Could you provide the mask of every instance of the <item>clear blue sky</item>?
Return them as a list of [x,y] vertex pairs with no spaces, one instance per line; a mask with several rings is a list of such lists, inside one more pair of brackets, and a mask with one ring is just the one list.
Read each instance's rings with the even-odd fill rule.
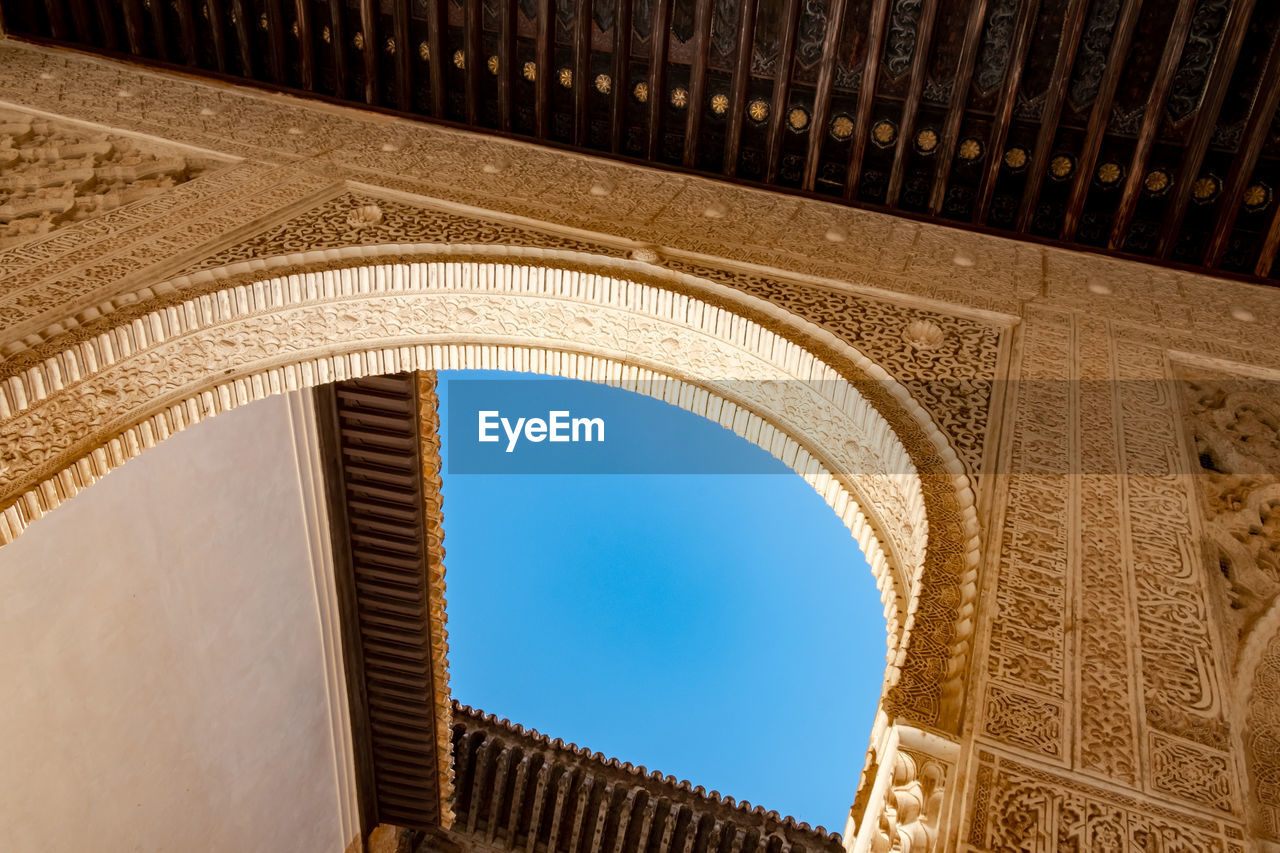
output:
[[[457,700],[583,746],[841,832],[854,794],[883,674],[885,631],[878,595],[863,556],[846,528],[806,482],[759,449],[719,425],[649,397],[586,383],[472,371],[440,373],[451,685]],[[515,399],[607,416],[606,444],[624,437],[623,418],[653,426],[655,446],[699,447],[699,454],[742,462],[742,470],[777,472],[731,474],[472,474],[477,428],[475,405],[507,412]],[[530,468],[512,455],[491,457],[490,470]],[[555,450],[571,454],[600,449],[566,443]],[[476,378],[505,380],[490,395]],[[519,452],[550,449],[525,443]]]

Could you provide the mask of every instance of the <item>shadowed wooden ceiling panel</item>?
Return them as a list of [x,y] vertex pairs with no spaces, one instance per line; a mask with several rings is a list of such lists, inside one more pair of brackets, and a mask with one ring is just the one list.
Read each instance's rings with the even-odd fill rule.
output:
[[1275,185],[1280,178],[1280,121],[1277,116],[1279,4],[1254,0],[446,0],[0,0],[9,33],[556,144],[1010,235],[1276,281],[1280,234]]

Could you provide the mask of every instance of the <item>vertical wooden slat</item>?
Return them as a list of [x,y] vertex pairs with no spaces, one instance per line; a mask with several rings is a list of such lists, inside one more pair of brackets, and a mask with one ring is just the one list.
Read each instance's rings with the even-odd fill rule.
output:
[[651,159],[657,159],[661,134],[661,115],[663,102],[666,96],[666,61],[670,27],[671,5],[672,0],[655,0],[651,34],[648,107],[649,107],[647,156]]
[[554,73],[552,66],[554,57],[553,44],[555,33],[553,18],[554,10],[552,0],[539,0],[537,10],[536,75],[535,79],[537,136],[544,139],[548,137],[550,125],[550,88]]
[[[170,60],[168,41],[164,24],[163,5],[163,0],[152,0],[150,7],[150,14],[154,36],[155,49],[158,57],[165,61]],[[240,9],[240,22],[243,26],[248,23],[245,19],[244,10]],[[246,5],[241,1],[238,6]]]
[[1256,0],[1237,0],[1232,4],[1215,53],[1210,73],[1200,105],[1197,111],[1188,144],[1183,153],[1178,171],[1179,178],[1166,205],[1157,247],[1157,254],[1164,259],[1169,257],[1177,241],[1191,197],[1192,188],[1198,177],[1214,131],[1223,102],[1229,89]]
[[1280,105],[1280,32],[1271,46],[1260,80],[1259,86],[1242,134],[1242,143],[1232,161],[1218,207],[1210,241],[1204,255],[1204,265],[1213,268],[1220,264],[1227,248],[1246,190],[1267,137],[1277,109]]
[[499,67],[497,81],[499,125],[502,131],[511,131],[513,106],[511,94],[514,81],[516,55],[515,40],[516,24],[515,17],[517,13],[516,4],[517,0],[500,0],[498,46]]
[[205,6],[208,10],[210,30],[216,69],[221,73],[226,73],[228,69],[226,50],[224,23],[224,11],[223,0],[204,0]]
[[393,58],[395,70],[396,98],[399,109],[406,111],[412,110],[412,63],[415,52],[410,29],[410,3],[405,0],[397,0],[392,4],[395,51]]
[[315,90],[313,35],[311,15],[311,0],[295,0],[295,14],[297,22],[297,37],[299,44],[300,75],[303,88],[310,90]]
[[756,0],[742,0],[739,10],[739,24],[727,127],[723,170],[724,174],[731,176],[736,174],[740,148],[742,127],[750,78],[751,56],[753,47],[756,10]]
[[195,13],[192,0],[178,0],[177,9],[183,52],[189,65],[198,65],[198,54]]
[[50,32],[53,38],[61,40],[67,39],[69,35],[65,11],[61,0],[43,0],[50,26]]
[[376,12],[373,0],[360,0],[360,15],[364,46],[362,53],[365,76],[365,84],[364,99],[367,104],[376,104],[378,99],[378,56],[381,49],[378,32]]
[[342,0],[329,0],[330,34],[331,38],[330,43],[335,70],[335,84],[336,94],[344,99],[348,93],[345,32],[342,15]]
[[591,42],[592,34],[592,0],[577,0],[575,11],[573,91],[574,97],[574,144],[581,147],[586,145],[588,123],[588,96],[592,85],[589,79],[590,73]]
[[816,85],[813,111],[810,128],[802,187],[806,190],[814,190],[819,169],[821,153],[826,134],[826,129],[830,108],[831,92],[834,80],[838,46],[846,13],[847,0],[833,0],[830,10],[823,45],[823,52]]
[[428,16],[428,38],[430,83],[432,99],[432,115],[438,118],[446,118],[446,56],[447,0],[427,0]]
[[782,15],[782,38],[776,62],[767,136],[765,181],[772,184],[776,181],[783,144],[782,137],[793,71],[796,36],[800,11],[799,0],[785,0]]
[[71,18],[77,41],[91,44],[93,40],[93,34],[92,21],[93,13],[90,9],[87,0],[70,0]]
[[1090,0],[1071,0],[1064,18],[1058,50],[1041,114],[1041,125],[1034,145],[1030,168],[1019,209],[1017,227],[1021,231],[1029,230],[1033,221],[1048,163],[1049,153],[1055,139]]
[[472,125],[478,124],[479,110],[479,90],[481,83],[481,74],[486,69],[481,47],[482,11],[482,2],[469,2],[464,4],[464,48],[465,66],[464,73],[467,122]]
[[1254,274],[1260,277],[1267,277],[1275,263],[1277,255],[1280,250],[1280,204],[1273,203],[1273,208],[1263,238],[1259,257],[1255,265]]
[[1125,0],[1125,4],[1118,14],[1105,67],[1087,124],[1084,145],[1079,157],[1077,168],[1069,195],[1060,236],[1063,240],[1074,240],[1111,112],[1113,99],[1118,86],[1144,0]]
[[[103,41],[103,45],[110,50],[116,50],[119,46],[114,19],[113,4],[110,0],[94,0],[95,11],[100,24]],[[183,0],[182,4],[190,15],[190,0]]]
[[947,114],[942,131],[929,202],[929,214],[937,215],[943,204],[950,175],[950,171],[963,119],[987,7],[987,0],[973,0],[968,16],[949,101]]
[[889,0],[874,0],[866,38],[866,52],[858,95],[858,104],[854,131],[851,142],[849,165],[844,191],[844,198],[851,199],[856,197],[861,175],[862,162],[865,154],[867,137],[870,131],[871,117],[888,14]]
[[123,0],[123,8],[126,38],[130,52],[139,56],[143,55],[145,42],[145,29],[142,12],[141,0]]
[[273,80],[277,83],[282,85],[287,83],[286,27],[282,7],[281,0],[266,0],[266,13],[268,17],[268,39],[270,46],[271,65]]
[[706,97],[706,86],[708,55],[710,49],[712,0],[697,0],[695,11],[695,26],[693,46],[693,62],[690,73],[689,99],[682,162],[687,167],[694,167],[696,163],[697,147]]
[[611,151],[617,153],[621,151],[625,127],[627,99],[631,97],[630,74],[630,58],[632,42],[632,0],[617,0],[617,8],[615,17],[612,71],[612,84]]
[[1040,0],[1025,0],[1021,8],[1009,57],[1000,98],[993,120],[979,192],[974,208],[972,220],[977,223],[986,222],[1003,158],[1003,151],[1019,89],[1027,55],[1040,5]]
[[[233,14],[235,18],[234,25],[236,32],[243,76],[254,77],[254,70],[253,52],[251,38],[251,26],[256,26],[256,22],[248,21],[249,5],[245,0],[231,0]],[[153,10],[159,5],[153,0]],[[332,0],[335,5],[341,0]]]
[[1158,130],[1163,118],[1168,95],[1187,38],[1196,0],[1180,0],[1150,93],[1126,181],[1112,224],[1108,245],[1112,250],[1122,247],[1137,204],[1151,150],[1155,143]]
[[885,202],[892,207],[897,205],[915,133],[916,119],[923,90],[938,4],[937,0],[924,0],[917,29],[918,34],[913,56],[907,96],[904,103],[899,132]]

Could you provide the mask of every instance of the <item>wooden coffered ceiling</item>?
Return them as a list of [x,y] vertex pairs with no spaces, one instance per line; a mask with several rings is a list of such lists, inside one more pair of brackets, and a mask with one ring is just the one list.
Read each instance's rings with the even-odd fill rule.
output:
[[1280,237],[1279,3],[1244,0],[464,0],[0,0],[9,33],[566,146],[1028,238],[1275,281]]

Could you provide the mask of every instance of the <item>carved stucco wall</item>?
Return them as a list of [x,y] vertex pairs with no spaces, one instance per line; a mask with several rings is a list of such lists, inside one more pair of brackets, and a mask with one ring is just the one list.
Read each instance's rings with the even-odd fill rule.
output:
[[[162,343],[202,316],[253,318],[279,312],[261,283],[277,275],[360,265],[350,247],[449,243],[458,261],[474,262],[483,246],[585,273],[608,269],[663,292],[690,295],[794,342],[855,383],[881,370],[896,382],[858,385],[912,453],[928,509],[929,547],[919,583],[937,611],[915,614],[921,657],[903,660],[902,681],[878,722],[860,804],[865,823],[930,849],[1241,850],[1270,831],[1257,815],[1272,783],[1258,773],[1269,720],[1249,696],[1273,696],[1269,664],[1240,671],[1222,572],[1203,546],[1214,516],[1203,504],[1177,366],[1199,360],[1228,375],[1280,370],[1280,292],[941,228],[844,208],[289,99],[158,75],[98,60],[0,42],[0,100],[11,107],[153,136],[239,159],[170,190],[0,253],[0,340],[5,404],[0,429],[11,430],[28,398],[68,396],[106,359],[161,356]],[[160,383],[146,407],[119,403],[108,429],[146,422],[100,454],[127,456],[168,428],[151,417],[182,385]],[[337,293],[319,293],[309,303],[334,352],[355,334]],[[206,403],[211,411],[290,381],[283,370],[229,379]],[[50,455],[69,462],[95,445],[80,426],[53,418],[42,434],[77,436]],[[323,362],[364,370],[393,369],[402,356],[382,351]],[[261,339],[225,336],[207,342],[211,364]],[[963,489],[971,489],[980,540],[965,529]],[[297,328],[277,321],[251,333],[289,338]],[[947,457],[967,476],[959,497]],[[1259,634],[1257,660],[1269,661],[1270,639]],[[96,406],[127,383],[103,383]],[[1275,534],[1266,520],[1255,535],[1271,547]],[[43,488],[50,506],[60,500],[55,480]],[[914,440],[931,429],[946,445]],[[923,417],[893,393],[904,389]]]

